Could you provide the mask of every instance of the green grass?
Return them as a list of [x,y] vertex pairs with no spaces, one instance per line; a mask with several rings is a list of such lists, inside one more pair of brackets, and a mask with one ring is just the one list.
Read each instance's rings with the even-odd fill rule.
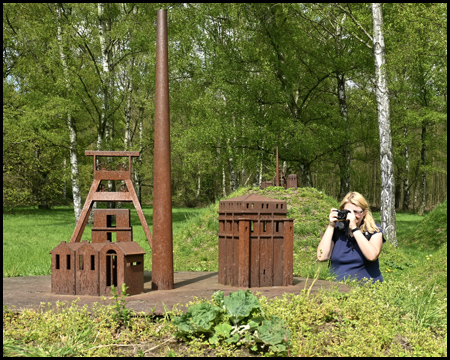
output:
[[[50,251],[62,241],[69,242],[75,227],[74,213],[72,207],[56,207],[50,210],[41,210],[34,207],[16,208],[10,212],[3,215],[3,277],[26,276],[47,275],[51,274]],[[151,270],[151,250],[145,235],[136,211],[132,205],[124,204],[123,208],[131,208],[131,224],[133,228],[133,239],[146,251],[145,260],[145,270]],[[173,233],[175,239],[182,230],[187,219],[195,216],[203,211],[203,209],[189,208],[174,208],[172,213]],[[153,211],[152,207],[144,206],[143,212],[152,233],[152,223]],[[90,240],[92,225],[87,225],[83,233],[82,240]]]
[[[307,286],[301,293],[271,300],[258,296],[267,316],[275,315],[284,319],[292,335],[288,355],[295,356],[447,356],[447,203],[445,202],[426,215],[420,216],[408,213],[397,213],[397,235],[399,248],[386,243],[380,256],[380,266],[384,279],[383,284],[363,285],[353,282],[348,282],[352,289],[351,293],[345,294],[332,290],[310,296]],[[170,319],[179,313],[176,306],[161,318],[132,313],[123,314],[116,296],[109,307],[98,307],[92,314],[75,304],[60,305],[58,309],[27,310],[18,313],[6,308],[3,312],[3,356],[254,356],[260,354],[227,344],[210,345],[206,339],[194,338],[186,342],[173,340],[174,327]],[[4,276],[49,274],[50,258],[48,252],[62,240],[69,241],[74,227],[72,208],[58,208],[54,210],[19,209],[10,214],[4,214]],[[269,188],[263,191],[256,189],[241,189],[229,197],[233,197],[253,192],[288,201],[288,217],[294,218],[294,272],[296,276],[309,277],[311,284],[315,275],[322,280],[331,278],[326,264],[316,262],[316,248],[326,226],[329,209],[337,205],[336,201],[314,189],[284,190]],[[217,257],[218,203],[203,209],[173,209],[173,217],[175,270],[217,270]],[[151,254],[136,213],[132,210],[132,221],[134,236],[146,252],[146,268],[150,269]],[[151,208],[143,208],[147,220],[151,226]],[[191,304],[212,300],[194,299]],[[379,213],[374,213],[375,218],[379,223]],[[125,314],[127,323],[120,322]]]

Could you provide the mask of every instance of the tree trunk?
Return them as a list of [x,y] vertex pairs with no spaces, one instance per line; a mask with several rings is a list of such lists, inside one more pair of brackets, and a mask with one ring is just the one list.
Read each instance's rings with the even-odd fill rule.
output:
[[[337,69],[336,73],[337,83],[337,92],[340,114],[344,124],[346,137],[345,141],[345,145],[342,150],[342,156],[339,162],[340,190],[339,197],[342,200],[350,190],[350,166],[351,162],[350,143],[350,136],[347,105],[346,101],[345,82],[345,75],[341,70]],[[346,19],[346,15],[344,13],[341,20],[337,25],[336,30],[336,49],[337,55],[340,59],[344,56],[341,44],[342,36],[342,26]]]
[[374,56],[375,62],[376,88],[377,111],[378,119],[380,143],[381,185],[381,219],[383,231],[387,240],[391,242],[393,246],[398,246],[396,236],[395,192],[395,183],[392,144],[390,121],[388,90],[385,65],[385,48],[383,30],[382,3],[372,3]]
[[[102,88],[103,94],[103,99],[101,109],[101,127],[103,130],[104,138],[108,150],[112,150],[110,145],[113,143],[114,133],[114,123],[110,120],[109,113],[110,92],[113,90],[112,77],[110,73],[111,69],[110,63],[111,63],[110,51],[106,37],[107,25],[108,25],[104,15],[104,3],[98,3],[98,14],[99,22],[98,26],[99,34],[99,39],[102,57],[102,67],[104,75],[102,80],[103,82]],[[111,180],[108,180],[108,188],[110,192],[115,191],[115,182]],[[107,208],[114,208],[116,204],[115,202],[108,202]],[[110,164],[113,159],[109,158],[107,160]],[[110,23],[107,29],[110,30]]]
[[222,164],[222,193],[225,198],[227,196],[226,189],[226,179],[225,166],[226,165]]
[[126,150],[127,152],[130,147],[131,141],[131,120],[132,100],[133,86],[131,72],[132,74],[132,69],[134,61],[132,58],[131,62],[130,76],[128,80],[128,99],[127,104],[125,108],[125,129],[124,140],[125,152]]
[[261,187],[263,178],[263,165],[264,147],[264,140],[262,140],[261,150],[260,157],[259,173],[258,182],[258,187]]
[[302,187],[313,187],[311,173],[310,164],[305,162],[300,164]]
[[[425,210],[426,202],[426,197],[427,181],[426,174],[425,170],[421,169],[421,175],[420,188],[421,192],[420,202],[418,206],[418,213],[419,215],[423,215]],[[427,129],[425,124],[422,125],[421,141],[422,145],[421,150],[421,165],[424,166],[426,165],[426,155],[427,155],[426,151],[426,147],[425,143],[426,139],[426,133]]]
[[102,101],[100,118],[100,122],[98,131],[97,144],[97,150],[101,150],[103,141],[108,131],[107,121],[108,101],[108,82],[107,80],[109,72],[109,67],[107,47],[106,42],[105,35],[106,29],[104,15],[104,3],[98,3],[98,23],[99,39],[101,51],[102,56],[101,57],[103,73],[102,84]]
[[[218,194],[219,180],[218,171],[215,171],[213,177],[214,181],[213,194],[213,202],[215,202],[217,198]],[[215,160],[216,169],[218,170],[220,166],[220,155],[219,144],[217,144]]]
[[199,200],[198,199],[200,195],[201,187],[201,175],[200,171],[201,167],[199,163],[198,166],[197,179],[196,192],[195,200]]
[[233,162],[233,157],[230,150],[230,155],[228,161],[229,165],[230,179],[230,188],[231,192],[234,192],[236,189],[236,176],[234,167]]
[[64,173],[63,188],[63,196],[64,200],[67,200],[67,184],[66,177],[67,165],[67,161],[66,157],[64,157],[63,162]]
[[228,154],[228,161],[230,177],[230,191],[233,192],[236,190],[236,177],[234,163],[234,158],[233,151],[230,145],[230,139],[228,139],[227,144],[228,144],[227,148]]
[[340,191],[339,198],[343,199],[346,194],[350,191],[350,165],[351,161],[350,146],[350,139],[348,119],[348,114],[346,101],[345,88],[345,79],[343,73],[337,72],[336,76],[337,78],[337,91],[341,117],[343,119],[346,133],[345,145],[342,150],[342,157],[339,162],[340,182]]
[[135,165],[134,169],[135,187],[135,189],[138,199],[138,200],[142,207],[142,177],[140,174],[140,172],[142,168],[142,161],[143,139],[143,122],[142,118],[143,118],[144,109],[142,108],[141,107],[140,112],[142,116],[139,117],[139,150],[140,154],[136,161],[139,165],[138,169],[137,170]]
[[[78,157],[77,154],[77,135],[75,121],[72,117],[69,109],[67,112],[67,124],[69,132],[69,153],[71,172],[71,181],[74,207],[75,223],[77,223],[80,217],[82,209],[82,202],[80,193],[79,182]],[[70,86],[69,73],[65,54],[63,48],[61,17],[62,8],[57,8],[58,22],[57,37],[62,67],[65,79],[65,85],[68,94],[70,90]]]
[[[404,150],[405,162],[406,162],[405,166],[405,170],[406,174],[403,180],[403,210],[408,211],[410,204],[410,188],[409,179],[410,173],[409,175],[410,169],[409,150],[407,145],[406,144]],[[407,130],[405,127],[404,131],[404,135],[406,139],[407,134]]]

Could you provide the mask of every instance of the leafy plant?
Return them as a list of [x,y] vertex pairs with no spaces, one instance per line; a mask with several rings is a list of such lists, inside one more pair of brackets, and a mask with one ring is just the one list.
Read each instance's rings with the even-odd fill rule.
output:
[[115,312],[112,317],[118,323],[118,327],[122,326],[128,327],[131,317],[132,312],[126,308],[126,300],[125,300],[128,295],[126,291],[128,288],[124,282],[122,285],[121,293],[119,294],[116,288],[111,284],[111,289],[112,299],[114,303]]
[[187,312],[179,317],[174,319],[173,323],[178,326],[179,332],[182,335],[186,334],[199,333],[213,333],[212,328],[217,316],[221,310],[220,308],[209,303],[201,303],[192,306],[188,308]]
[[266,346],[275,353],[282,353],[286,351],[290,336],[283,319],[276,316],[269,318],[265,317],[258,298],[249,291],[238,290],[234,293],[230,293],[228,297],[224,297],[223,291],[217,291],[213,296],[213,301],[216,305],[208,303],[202,303],[190,306],[186,313],[172,320],[178,329],[177,335],[184,337],[201,337],[208,334],[210,344],[217,344],[221,342],[239,345],[249,345],[254,350],[258,349],[259,344],[263,350]]
[[269,345],[270,349],[275,352],[283,352],[287,350],[286,345],[290,337],[290,333],[287,329],[283,319],[276,316],[272,316],[270,320],[263,320],[259,326],[258,326],[254,336],[258,343],[259,342]]
[[249,316],[254,311],[261,308],[257,297],[255,296],[248,290],[244,292],[240,290],[234,293],[230,293],[228,297],[224,299],[223,303],[226,311],[234,325],[236,325],[245,318]]

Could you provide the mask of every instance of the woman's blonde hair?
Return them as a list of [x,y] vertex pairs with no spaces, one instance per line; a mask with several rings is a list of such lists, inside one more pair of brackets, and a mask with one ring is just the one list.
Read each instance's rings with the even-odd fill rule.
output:
[[368,204],[364,197],[360,193],[352,191],[354,192],[350,192],[344,197],[339,206],[339,209],[342,210],[344,209],[346,203],[351,203],[356,206],[360,207],[365,215],[361,223],[360,228],[362,232],[367,231],[371,233],[378,232],[380,231],[374,220]]

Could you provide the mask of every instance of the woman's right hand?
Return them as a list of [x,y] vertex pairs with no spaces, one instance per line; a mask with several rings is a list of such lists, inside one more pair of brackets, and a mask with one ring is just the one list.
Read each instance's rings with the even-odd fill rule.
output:
[[335,227],[337,220],[338,210],[333,208],[333,209],[330,210],[329,221],[329,226]]

